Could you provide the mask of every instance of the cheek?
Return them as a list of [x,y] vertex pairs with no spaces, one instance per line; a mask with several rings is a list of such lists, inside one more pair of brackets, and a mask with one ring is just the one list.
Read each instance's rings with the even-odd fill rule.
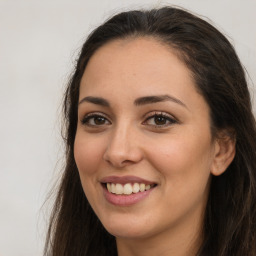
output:
[[200,144],[198,139],[189,140],[184,135],[183,139],[179,138],[174,138],[167,143],[166,140],[156,146],[152,147],[150,151],[148,151],[148,159],[151,159],[151,165],[160,173],[162,178],[161,183],[161,197],[164,202],[166,209],[173,209],[173,216],[183,216],[184,213],[189,213],[195,208],[202,210],[207,200],[208,194],[210,175],[210,167],[211,157],[209,143]]
[[204,138],[198,136],[191,136],[191,134],[186,136],[173,136],[169,140],[167,139],[159,140],[158,143],[154,143],[154,146],[148,147],[149,150],[147,151],[148,157],[147,157],[156,170],[163,174],[164,182],[169,183],[173,183],[170,187],[176,186],[183,184],[187,182],[188,186],[191,184],[203,182],[206,183],[209,177],[210,173],[210,167],[212,159],[212,151],[210,139],[208,136]]
[[80,175],[87,175],[94,174],[97,170],[100,163],[101,158],[102,160],[103,145],[102,141],[88,138],[85,138],[79,134],[76,135],[74,146],[74,153],[75,161],[77,165]]
[[97,180],[97,175],[100,168],[101,161],[102,157],[103,145],[104,143],[97,142],[97,139],[90,139],[90,137],[80,133],[77,133],[75,140],[74,147],[74,155],[80,178],[84,192],[87,198],[95,212],[97,212],[97,205],[101,205],[103,203],[98,199],[100,198],[99,193],[99,184]]

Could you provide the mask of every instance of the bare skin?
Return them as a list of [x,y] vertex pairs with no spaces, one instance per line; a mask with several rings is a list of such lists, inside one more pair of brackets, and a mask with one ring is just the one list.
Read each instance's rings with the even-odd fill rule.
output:
[[[234,143],[227,140],[214,139],[211,134],[209,108],[203,97],[198,93],[190,72],[172,50],[151,38],[138,38],[127,40],[117,40],[109,43],[100,48],[91,58],[86,68],[81,82],[78,112],[78,123],[74,149],[75,157],[84,191],[94,211],[108,232],[116,237],[119,256],[150,256],[160,255],[191,256],[195,255],[202,241],[202,223],[208,194],[211,175],[219,175],[224,172],[234,157]],[[149,192],[141,201],[128,205],[121,201],[128,195],[119,196],[106,190],[106,184],[102,181],[114,176],[120,178],[131,176],[148,181],[155,186]],[[117,200],[120,204],[114,204]]]

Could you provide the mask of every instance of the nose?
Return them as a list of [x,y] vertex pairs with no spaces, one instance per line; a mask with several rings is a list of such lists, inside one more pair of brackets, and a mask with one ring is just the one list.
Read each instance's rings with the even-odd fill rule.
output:
[[135,164],[139,162],[143,159],[143,154],[141,146],[138,139],[138,135],[136,131],[129,126],[125,126],[127,127],[121,126],[123,127],[117,127],[111,132],[111,136],[109,138],[108,144],[103,156],[103,159],[111,165],[116,168],[122,168],[128,165]]

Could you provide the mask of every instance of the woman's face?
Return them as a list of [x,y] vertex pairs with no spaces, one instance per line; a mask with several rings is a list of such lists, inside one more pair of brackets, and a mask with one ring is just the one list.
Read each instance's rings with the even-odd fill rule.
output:
[[187,68],[170,49],[153,39],[147,38],[139,38],[127,40],[117,40],[109,43],[99,49],[91,58],[86,68],[81,82],[78,112],[78,122],[74,148],[75,159],[85,194],[99,219],[108,231],[116,237],[125,238],[146,238],[179,230],[184,233],[192,231],[197,232],[202,220],[208,194],[210,174],[214,161],[216,144],[211,136],[210,125],[209,108],[203,97],[198,93],[190,72]]

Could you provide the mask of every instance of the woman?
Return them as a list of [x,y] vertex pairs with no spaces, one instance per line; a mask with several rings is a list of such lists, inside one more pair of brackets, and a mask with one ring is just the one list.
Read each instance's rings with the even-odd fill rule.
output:
[[66,165],[53,211],[44,255],[120,255],[201,255],[227,256],[256,255],[256,181],[256,128],[244,72],[236,53],[226,38],[207,22],[183,10],[169,7],[147,11],[132,11],[118,14],[92,32],[83,46],[74,74],[67,88],[64,102],[66,154]]

